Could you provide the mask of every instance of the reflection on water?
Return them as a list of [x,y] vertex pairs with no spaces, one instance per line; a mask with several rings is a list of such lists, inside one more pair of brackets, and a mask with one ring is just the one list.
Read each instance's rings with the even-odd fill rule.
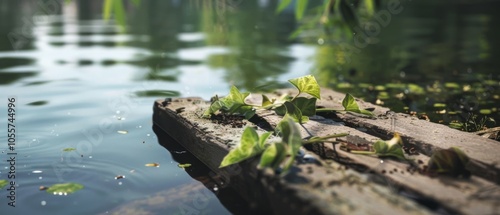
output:
[[[41,1],[37,3],[16,1],[1,1],[0,26],[0,89],[4,96],[15,96],[17,100],[16,126],[18,130],[16,171],[17,195],[15,211],[7,206],[4,200],[0,202],[0,213],[33,214],[75,214],[136,213],[147,211],[158,214],[175,214],[200,205],[192,205],[198,194],[207,197],[207,201],[202,201],[204,214],[226,214],[247,207],[230,191],[219,189],[216,195],[202,185],[208,178],[202,176],[203,169],[193,172],[200,164],[186,171],[177,167],[179,156],[170,156],[160,144],[151,128],[151,107],[155,98],[178,96],[200,96],[207,99],[216,93],[223,94],[232,82],[243,88],[277,85],[292,76],[306,74],[311,65],[301,53],[313,53],[314,47],[289,43],[286,35],[294,29],[294,23],[287,21],[289,15],[274,17],[274,3],[263,5],[257,2],[247,2],[224,9],[220,8],[222,1],[142,1],[139,7],[125,1],[127,13],[127,31],[123,31],[113,21],[107,22],[102,19],[102,0],[77,1]],[[40,191],[39,187],[66,182],[81,183],[85,188],[67,196],[56,196]],[[6,162],[0,162],[0,179],[6,179],[8,166]],[[3,158],[6,152],[6,145],[0,145]],[[147,163],[159,163],[159,167],[147,167]],[[292,63],[297,66],[287,73]],[[231,35],[221,35],[220,31],[227,32]],[[1,136],[0,140],[6,142],[6,136]],[[71,147],[76,151],[62,151]],[[114,179],[119,175],[126,176],[121,179]],[[2,115],[1,119],[4,123],[7,119]],[[3,122],[0,127],[6,129]]]
[[[217,199],[196,180],[206,182],[202,175],[191,176],[177,166],[178,158],[167,153],[151,129],[151,106],[155,98],[178,96],[199,96],[207,99],[216,94],[225,94],[231,83],[245,90],[267,90],[283,86],[287,79],[311,73],[317,76],[321,84],[352,92],[373,102],[381,102],[397,111],[413,110],[442,112],[443,106],[434,103],[443,103],[451,118],[462,115],[453,109],[489,109],[498,122],[499,74],[496,70],[498,51],[498,30],[494,27],[500,17],[493,12],[497,2],[453,4],[422,5],[414,2],[405,2],[405,11],[393,17],[390,24],[380,32],[378,43],[369,45],[347,59],[341,45],[350,44],[349,39],[331,38],[327,35],[313,35],[314,46],[287,39],[300,23],[296,23],[291,9],[276,16],[277,1],[143,0],[137,5],[125,0],[126,32],[111,19],[108,23],[102,19],[102,0],[80,0],[76,1],[0,1],[0,90],[4,96],[16,96],[18,137],[17,144],[17,214],[95,214],[141,208],[158,213],[179,212],[179,205],[192,203],[191,192],[199,192],[208,197],[206,214],[225,214],[246,206]],[[83,183],[84,189],[68,196],[55,196],[39,191],[39,187],[64,182]],[[7,163],[0,162],[0,179],[6,178]],[[14,212],[0,200],[1,214]],[[1,115],[0,130],[6,130],[6,115]],[[145,167],[146,163],[159,163],[160,167]],[[189,194],[183,198],[172,196],[181,192]],[[67,147],[77,148],[71,152],[62,152]],[[125,179],[115,180],[116,175],[125,175]],[[6,145],[0,145],[4,159]],[[0,141],[6,142],[6,136],[1,136]]]
[[[345,92],[350,92],[371,102],[385,105],[396,111],[414,111],[428,114],[432,121],[446,123],[456,119],[463,121],[471,113],[478,114],[481,109],[492,111],[488,115],[500,122],[500,115],[497,109],[500,97],[500,73],[496,70],[500,65],[498,49],[500,45],[497,39],[500,33],[496,26],[500,18],[494,9],[499,7],[500,3],[495,1],[468,3],[421,1],[401,1],[402,12],[390,15],[385,24],[378,18],[371,19],[371,26],[356,32],[352,37],[345,37],[341,34],[324,34],[319,37],[307,38],[320,44],[315,54],[316,69],[313,73],[317,75],[320,83]],[[387,6],[383,3],[379,10],[387,12]],[[444,103],[445,107],[435,108],[436,103]]]

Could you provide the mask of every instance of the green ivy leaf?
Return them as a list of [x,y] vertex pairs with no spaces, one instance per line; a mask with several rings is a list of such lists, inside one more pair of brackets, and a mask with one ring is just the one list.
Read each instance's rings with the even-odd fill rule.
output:
[[286,105],[282,105],[280,106],[279,106],[274,109],[277,115],[284,116],[286,114],[287,110],[285,106]]
[[210,118],[210,116],[214,114],[221,109],[224,105],[223,101],[219,100],[217,100],[213,102],[208,109],[204,112],[203,117],[206,118]]
[[360,110],[359,106],[352,95],[348,93],[347,93],[342,102],[343,108],[344,106],[345,111],[349,111],[351,112],[358,113],[370,116],[373,116],[373,113],[369,111],[365,110]]
[[383,157],[393,157],[404,160],[405,159],[404,152],[402,148],[403,143],[401,138],[398,133],[395,133],[393,138],[392,139],[388,141],[384,141],[380,140],[376,142],[373,146],[375,152],[378,156]]
[[284,103],[284,105],[286,108],[286,115],[284,116],[288,116],[290,117],[295,121],[300,123],[304,123],[308,121],[310,119],[306,116],[303,116],[301,110],[291,102],[288,102],[288,101]]
[[48,193],[55,194],[53,195],[60,194],[58,195],[64,194],[64,195],[68,194],[73,193],[84,188],[84,186],[80,184],[76,183],[63,183],[61,184],[55,184],[49,187],[46,191]]
[[240,145],[236,148],[232,149],[223,159],[221,163],[219,168],[223,167],[240,162],[261,153],[265,149],[260,146],[261,145],[259,141],[261,140],[258,135],[255,129],[251,127],[246,127],[243,133],[240,141]]
[[282,126],[287,126],[289,131],[288,137],[286,138],[288,147],[287,155],[288,159],[285,164],[283,168],[283,173],[286,173],[293,164],[295,157],[300,149],[302,145],[302,140],[301,136],[300,131],[291,118],[286,117],[281,121],[285,121],[286,124]]
[[0,189],[4,189],[2,188],[4,187],[10,183],[6,180],[0,180]]
[[260,148],[259,139],[259,137],[255,129],[251,127],[246,127],[243,133],[240,141],[239,150],[241,150],[243,154],[246,154],[251,155],[254,148]]
[[318,99],[320,99],[320,88],[315,78],[311,75],[306,75],[308,76],[305,76],[293,79],[290,79],[289,82],[293,84],[299,91],[299,93],[306,93]]
[[267,96],[263,94],[262,97],[262,105],[260,105],[264,108],[266,108],[273,105],[274,101],[270,100]]
[[273,133],[271,132],[265,132],[267,133],[263,133],[259,138],[259,146],[262,148],[266,147],[265,146],[265,144],[267,140],[270,136]]
[[315,98],[311,98],[299,97],[292,101],[292,102],[301,112],[303,116],[314,116],[316,113],[316,103],[317,99]]
[[278,168],[283,161],[286,157],[286,145],[281,142],[278,143],[270,144],[263,153],[261,157],[260,162],[257,168],[261,168],[270,167],[274,169]]
[[375,152],[379,154],[379,153],[382,154],[388,151],[388,147],[389,148],[387,143],[386,142],[382,140],[379,140],[375,142],[373,146]]

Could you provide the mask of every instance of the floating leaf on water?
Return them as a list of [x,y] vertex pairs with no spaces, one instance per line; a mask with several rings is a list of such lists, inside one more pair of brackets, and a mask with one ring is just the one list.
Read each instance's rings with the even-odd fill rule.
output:
[[448,82],[443,85],[447,88],[452,88],[456,89],[460,88],[460,85],[456,83]]
[[387,88],[381,85],[377,85],[376,87],[375,85],[375,90],[378,91],[385,91],[386,89]]
[[70,148],[64,148],[63,150],[64,152],[68,152],[76,150],[76,148],[68,147]]
[[184,168],[183,169],[191,166],[191,164],[189,163],[185,163],[187,164],[178,164],[179,169],[180,168]]
[[118,130],[117,133],[122,134],[128,134],[128,131],[126,130]]
[[337,88],[341,89],[345,89],[352,88],[352,85],[349,83],[338,83],[337,86]]
[[80,184],[76,183],[63,183],[61,184],[55,184],[49,187],[46,191],[47,193],[51,193],[55,195],[65,195],[73,193],[84,188],[84,186]]
[[382,99],[389,99],[390,97],[388,93],[386,92],[379,92],[377,98]]
[[1,189],[6,186],[9,182],[6,180],[0,180],[0,189]]
[[482,114],[487,115],[492,113],[492,110],[488,109],[483,109],[479,110],[479,113]]
[[147,163],[149,164],[145,164],[145,166],[150,167],[158,167],[161,165],[158,163]]
[[442,108],[446,107],[446,104],[442,103],[435,103],[433,106],[437,108]]
[[114,178],[116,179],[114,180],[123,179],[126,177],[124,175],[118,175]]

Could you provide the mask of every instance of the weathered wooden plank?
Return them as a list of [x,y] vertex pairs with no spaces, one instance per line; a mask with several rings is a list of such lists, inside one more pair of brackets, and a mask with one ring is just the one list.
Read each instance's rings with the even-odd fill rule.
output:
[[[188,99],[179,99],[169,102],[157,101],[154,106],[153,121],[211,169],[221,175],[229,185],[240,191],[243,197],[252,202],[267,206],[276,214],[429,214],[428,210],[401,195],[396,194],[389,188],[369,181],[367,176],[351,170],[346,170],[337,162],[322,162],[320,158],[314,155],[310,155],[318,161],[313,163],[303,162],[298,162],[286,177],[280,177],[271,172],[256,169],[256,159],[236,165],[242,169],[236,172],[228,168],[218,169],[221,160],[238,141],[244,128],[234,128],[227,125],[219,125],[199,117],[208,104],[198,99],[190,98]],[[244,121],[249,126],[255,126],[249,122]],[[263,132],[260,128],[258,132]]]
[[[361,107],[366,108],[374,108],[373,113],[377,116],[376,119],[366,118],[351,114],[336,114],[334,120],[341,121],[351,127],[362,129],[375,136],[385,139],[389,139],[395,131],[399,133],[405,142],[415,145],[419,153],[429,156],[437,149],[446,149],[454,146],[458,147],[462,150],[473,160],[468,168],[473,174],[494,182],[500,185],[500,156],[497,155],[500,151],[500,144],[496,141],[485,138],[480,138],[476,135],[450,128],[447,126],[418,119],[407,114],[399,113],[392,114],[396,126],[393,126],[391,117],[386,114],[390,109],[358,100]],[[322,99],[316,104],[327,108],[343,109],[341,102],[345,95],[322,87],[321,92]],[[278,94],[296,94],[295,89],[284,89],[278,91]]]
[[[382,159],[364,155],[357,155],[340,150],[338,144],[335,151],[331,144],[320,144],[321,149],[316,149],[317,152],[323,153],[327,157],[337,160],[347,161],[354,165],[361,165],[367,168],[372,172],[382,178],[384,182],[400,189],[404,189],[418,195],[422,199],[427,199],[437,203],[447,210],[454,213],[465,214],[493,214],[499,211],[500,198],[500,186],[473,175],[469,180],[456,179],[447,177],[433,178],[406,170],[412,167],[407,163],[400,162],[388,159],[380,160]],[[336,133],[350,133],[348,137],[337,138],[345,142],[374,142],[380,138],[365,133],[353,128],[346,126],[338,122],[318,116],[313,116],[309,122],[303,124],[301,128],[302,136],[324,136]],[[270,111],[264,111],[257,114],[267,121],[271,126],[275,127],[282,117],[281,117]],[[415,161],[420,160],[422,164],[427,163],[430,158],[424,155],[419,155]],[[479,194],[486,190],[489,190],[488,197],[478,198]]]

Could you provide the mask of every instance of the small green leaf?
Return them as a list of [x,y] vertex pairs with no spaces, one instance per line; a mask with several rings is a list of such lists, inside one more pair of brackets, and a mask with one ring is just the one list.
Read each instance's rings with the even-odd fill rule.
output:
[[288,101],[284,103],[284,105],[286,108],[286,115],[291,117],[294,121],[301,123],[304,123],[308,121],[310,119],[306,116],[303,116],[301,110],[295,106],[292,102],[288,102]]
[[267,140],[270,136],[273,133],[271,132],[265,132],[267,133],[263,133],[259,138],[259,144],[261,148],[264,148],[265,146],[265,144]]
[[224,104],[221,100],[217,100],[213,102],[208,109],[204,112],[203,117],[206,118],[210,118],[210,116],[214,114],[222,108]]
[[274,109],[277,115],[284,116],[286,114],[287,110],[285,105],[280,105],[282,106],[279,106]]
[[314,116],[316,113],[316,103],[317,99],[315,98],[311,98],[299,97],[295,99],[292,102],[301,112],[303,116]]
[[385,153],[387,152],[389,147],[388,148],[388,144],[385,141],[379,140],[375,142],[373,146],[375,152],[378,153]]
[[308,76],[305,76],[293,79],[290,79],[289,82],[293,84],[299,91],[299,93],[306,93],[318,99],[320,99],[320,88],[315,78],[311,75],[306,75]]
[[259,141],[259,137],[255,129],[251,127],[246,127],[243,133],[240,141],[239,150],[241,150],[243,154],[252,154],[254,147],[260,147]]
[[244,93],[242,93],[238,90],[236,86],[232,85],[234,86],[231,86],[230,93],[226,98],[230,100],[234,103],[244,105],[242,104],[246,104],[244,100],[249,94],[248,92]]
[[295,14],[296,20],[301,20],[303,17],[307,8],[307,6],[308,0],[297,0],[295,10]]
[[276,12],[279,13],[285,9],[285,8],[289,6],[292,1],[293,0],[281,0],[280,3],[277,8]]
[[60,184],[55,184],[49,187],[46,191],[47,193],[51,193],[55,195],[66,195],[72,193],[73,193],[84,188],[84,186],[80,184],[76,183],[64,183]]
[[285,163],[285,164],[283,168],[283,173],[286,173],[293,164],[295,157],[300,149],[302,145],[302,140],[301,136],[300,131],[291,118],[286,117],[282,120],[286,120],[289,128],[289,134],[286,142],[288,146],[288,151],[287,155],[288,159]]
[[286,145],[280,142],[278,143],[270,144],[263,153],[261,157],[260,162],[257,168],[261,168],[270,167],[274,169],[278,168],[285,158],[287,153],[286,152]]
[[351,94],[347,93],[342,102],[342,104],[346,111],[350,111],[357,112],[359,111],[359,107],[353,96]]
[[395,133],[393,138],[392,139],[388,141],[384,141],[380,140],[376,142],[373,146],[374,150],[376,154],[377,155],[381,157],[393,157],[404,160],[405,159],[404,153],[402,147],[403,143],[401,138],[399,134]]
[[260,139],[254,128],[248,126],[243,133],[240,141],[240,145],[236,148],[232,149],[223,159],[220,165],[220,168],[223,167],[240,162],[261,153],[265,149],[260,146]]
[[342,102],[343,108],[344,106],[345,111],[349,111],[351,112],[358,113],[370,116],[373,116],[373,113],[369,111],[365,110],[360,110],[359,106],[356,101],[354,97],[351,94],[347,93]]
[[262,95],[262,105],[260,105],[264,108],[268,107],[272,105],[273,105],[273,101],[270,100],[266,95]]
[[6,180],[0,180],[0,189],[4,189],[2,188],[4,187],[10,183]]
[[[275,129],[278,136],[279,136],[282,138],[283,142],[287,143],[291,132],[290,130],[290,126],[288,120],[285,120],[290,117],[286,116],[277,124],[276,129]],[[293,123],[293,120],[292,121]]]
[[75,148],[70,147],[68,148],[64,148],[63,150],[64,152],[68,152],[76,150]]

